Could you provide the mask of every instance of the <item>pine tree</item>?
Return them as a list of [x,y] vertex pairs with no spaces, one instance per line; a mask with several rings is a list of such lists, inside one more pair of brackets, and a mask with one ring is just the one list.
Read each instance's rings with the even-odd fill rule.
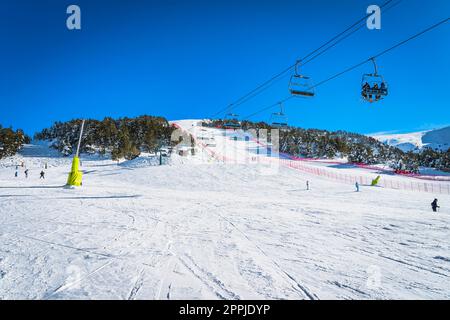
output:
[[15,155],[19,150],[25,143],[29,143],[31,139],[25,135],[23,131],[19,129],[15,131],[11,128],[3,128],[0,124],[0,159],[6,157]]

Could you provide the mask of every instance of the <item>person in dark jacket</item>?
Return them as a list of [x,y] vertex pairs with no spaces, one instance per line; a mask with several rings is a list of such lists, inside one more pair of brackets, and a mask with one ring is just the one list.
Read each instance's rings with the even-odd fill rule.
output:
[[362,87],[362,95],[366,100],[368,97],[367,93],[370,89],[370,86],[367,81]]
[[382,82],[380,86],[380,90],[382,94],[386,94],[387,92],[387,90],[385,82]]
[[437,212],[437,208],[440,208],[440,206],[438,206],[438,201],[439,200],[435,199],[434,200],[431,204],[431,205],[433,212]]
[[42,171],[40,173],[40,179],[45,179],[45,173],[46,172]]
[[377,94],[375,96],[375,100],[377,101],[381,99],[381,97],[379,93],[380,91],[379,92],[379,87],[377,83],[375,83],[373,87],[373,89]]

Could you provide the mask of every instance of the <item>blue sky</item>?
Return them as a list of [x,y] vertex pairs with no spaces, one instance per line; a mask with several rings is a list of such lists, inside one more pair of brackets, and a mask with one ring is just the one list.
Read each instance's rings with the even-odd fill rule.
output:
[[[315,48],[363,16],[368,5],[385,3],[381,1],[349,0],[337,1],[267,0],[163,1],[39,0],[3,0],[0,4],[0,125],[23,129],[30,135],[58,120],[62,121],[77,117],[93,118],[135,116],[143,114],[160,115],[172,119],[208,117]],[[366,65],[318,88],[315,99],[291,99],[284,107],[292,126],[361,132],[399,131],[403,132],[442,126],[450,123],[449,93],[450,55],[450,22],[443,26],[378,59],[379,71],[390,85],[390,95],[383,102],[371,105],[361,102],[359,90],[362,73],[371,71],[371,64]],[[318,82],[396,43],[449,16],[450,0],[403,0],[400,4],[382,15],[382,29],[371,31],[364,28],[306,66],[303,71]],[[286,97],[288,79],[284,78],[262,94],[236,109],[236,113],[245,116]],[[80,5],[82,13],[82,31],[69,31],[66,27],[66,7],[71,4]],[[272,110],[252,119],[268,121]]]

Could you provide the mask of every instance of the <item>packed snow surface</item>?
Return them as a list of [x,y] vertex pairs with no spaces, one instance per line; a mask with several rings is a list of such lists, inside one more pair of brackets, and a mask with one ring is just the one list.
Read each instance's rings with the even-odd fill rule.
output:
[[434,130],[414,132],[410,133],[399,134],[395,134],[383,133],[370,135],[374,138],[380,141],[389,145],[397,147],[406,152],[411,151],[423,149],[425,147],[445,151],[450,148],[450,126],[443,128]]
[[[69,189],[63,188],[70,166],[70,159],[57,157],[43,145],[29,145],[16,157],[2,160],[0,167],[0,299],[393,299],[450,299],[450,196],[439,195],[440,212],[432,213],[430,205],[435,196],[429,193],[411,192],[364,186],[358,194],[353,185],[335,182],[281,166],[273,173],[262,164],[224,163],[213,158],[199,148],[196,156],[183,157],[175,155],[167,165],[159,166],[151,157],[118,164],[101,158],[82,157],[83,188]],[[225,144],[232,147],[243,142],[223,136],[218,129],[208,129],[208,136],[215,136],[216,149]],[[29,169],[29,179],[24,178],[23,168],[19,166],[19,177],[14,178],[15,165],[23,160]],[[196,125],[196,121],[178,121],[179,125],[188,130]],[[46,180],[39,180],[39,173],[47,162]],[[233,155],[242,157],[242,148]],[[308,179],[311,190],[305,190]]]

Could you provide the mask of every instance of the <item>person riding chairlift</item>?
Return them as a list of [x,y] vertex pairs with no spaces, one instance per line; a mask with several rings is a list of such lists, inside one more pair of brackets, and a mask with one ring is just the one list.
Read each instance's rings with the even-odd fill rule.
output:
[[368,98],[367,91],[370,90],[370,86],[368,82],[367,82],[363,85],[362,90],[362,96],[366,99]]
[[381,82],[380,88],[381,94],[386,94],[386,86],[385,82]]
[[381,97],[379,87],[377,83],[375,83],[373,87],[373,90],[377,93],[375,97],[376,102],[377,101],[381,99]]

